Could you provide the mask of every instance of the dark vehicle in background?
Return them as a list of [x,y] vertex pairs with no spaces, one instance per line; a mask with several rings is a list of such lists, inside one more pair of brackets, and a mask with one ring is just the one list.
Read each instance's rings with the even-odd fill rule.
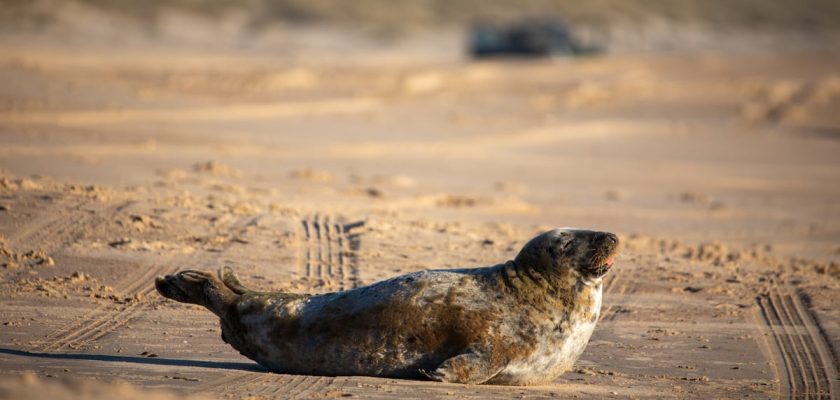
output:
[[576,56],[594,54],[600,52],[600,48],[581,44],[571,34],[566,23],[560,18],[533,18],[523,20],[507,25],[476,24],[472,29],[470,36],[469,49],[470,55],[475,58],[485,58],[503,56],[525,57]]

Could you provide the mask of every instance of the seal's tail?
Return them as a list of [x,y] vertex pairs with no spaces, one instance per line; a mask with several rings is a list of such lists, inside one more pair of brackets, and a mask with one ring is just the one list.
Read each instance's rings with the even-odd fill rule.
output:
[[226,286],[235,293],[239,295],[253,291],[244,286],[234,274],[232,269],[227,266],[221,267],[218,273],[219,277]]

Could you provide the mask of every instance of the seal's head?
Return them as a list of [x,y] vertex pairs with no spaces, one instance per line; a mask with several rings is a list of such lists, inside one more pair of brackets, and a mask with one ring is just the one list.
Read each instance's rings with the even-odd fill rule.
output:
[[231,303],[238,295],[224,284],[222,280],[211,274],[206,272],[191,270],[185,270],[172,275],[158,276],[155,280],[155,286],[158,292],[164,297],[181,302],[202,305],[221,317],[224,313],[227,305]]
[[541,234],[530,240],[523,248],[517,256],[515,260],[517,264],[536,270],[548,276],[559,276],[568,271],[578,275],[586,281],[592,281],[605,275],[612,266],[616,255],[618,244],[618,237],[612,233],[568,228],[558,228]]

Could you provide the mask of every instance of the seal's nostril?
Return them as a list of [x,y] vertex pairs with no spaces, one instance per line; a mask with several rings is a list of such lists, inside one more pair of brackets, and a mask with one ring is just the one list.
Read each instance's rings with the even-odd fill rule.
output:
[[611,233],[608,233],[604,236],[606,236],[605,240],[613,244],[617,244],[618,243],[618,239],[617,236]]

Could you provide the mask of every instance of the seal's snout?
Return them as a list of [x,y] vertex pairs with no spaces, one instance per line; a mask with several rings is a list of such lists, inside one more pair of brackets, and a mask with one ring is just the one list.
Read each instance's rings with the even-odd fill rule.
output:
[[600,232],[596,237],[596,242],[597,246],[604,250],[601,250],[608,253],[614,252],[618,245],[619,241],[618,237],[614,234],[607,232]]
[[619,241],[618,237],[614,234],[608,232],[604,232],[601,236],[601,246],[602,250],[606,257],[605,258],[604,263],[608,265],[608,266],[612,266],[615,256],[618,247]]
[[614,234],[607,232],[595,232],[594,237],[591,238],[590,251],[594,253],[588,264],[590,264],[585,269],[589,276],[598,277],[605,275],[610,270],[614,263],[619,241],[618,237]]

